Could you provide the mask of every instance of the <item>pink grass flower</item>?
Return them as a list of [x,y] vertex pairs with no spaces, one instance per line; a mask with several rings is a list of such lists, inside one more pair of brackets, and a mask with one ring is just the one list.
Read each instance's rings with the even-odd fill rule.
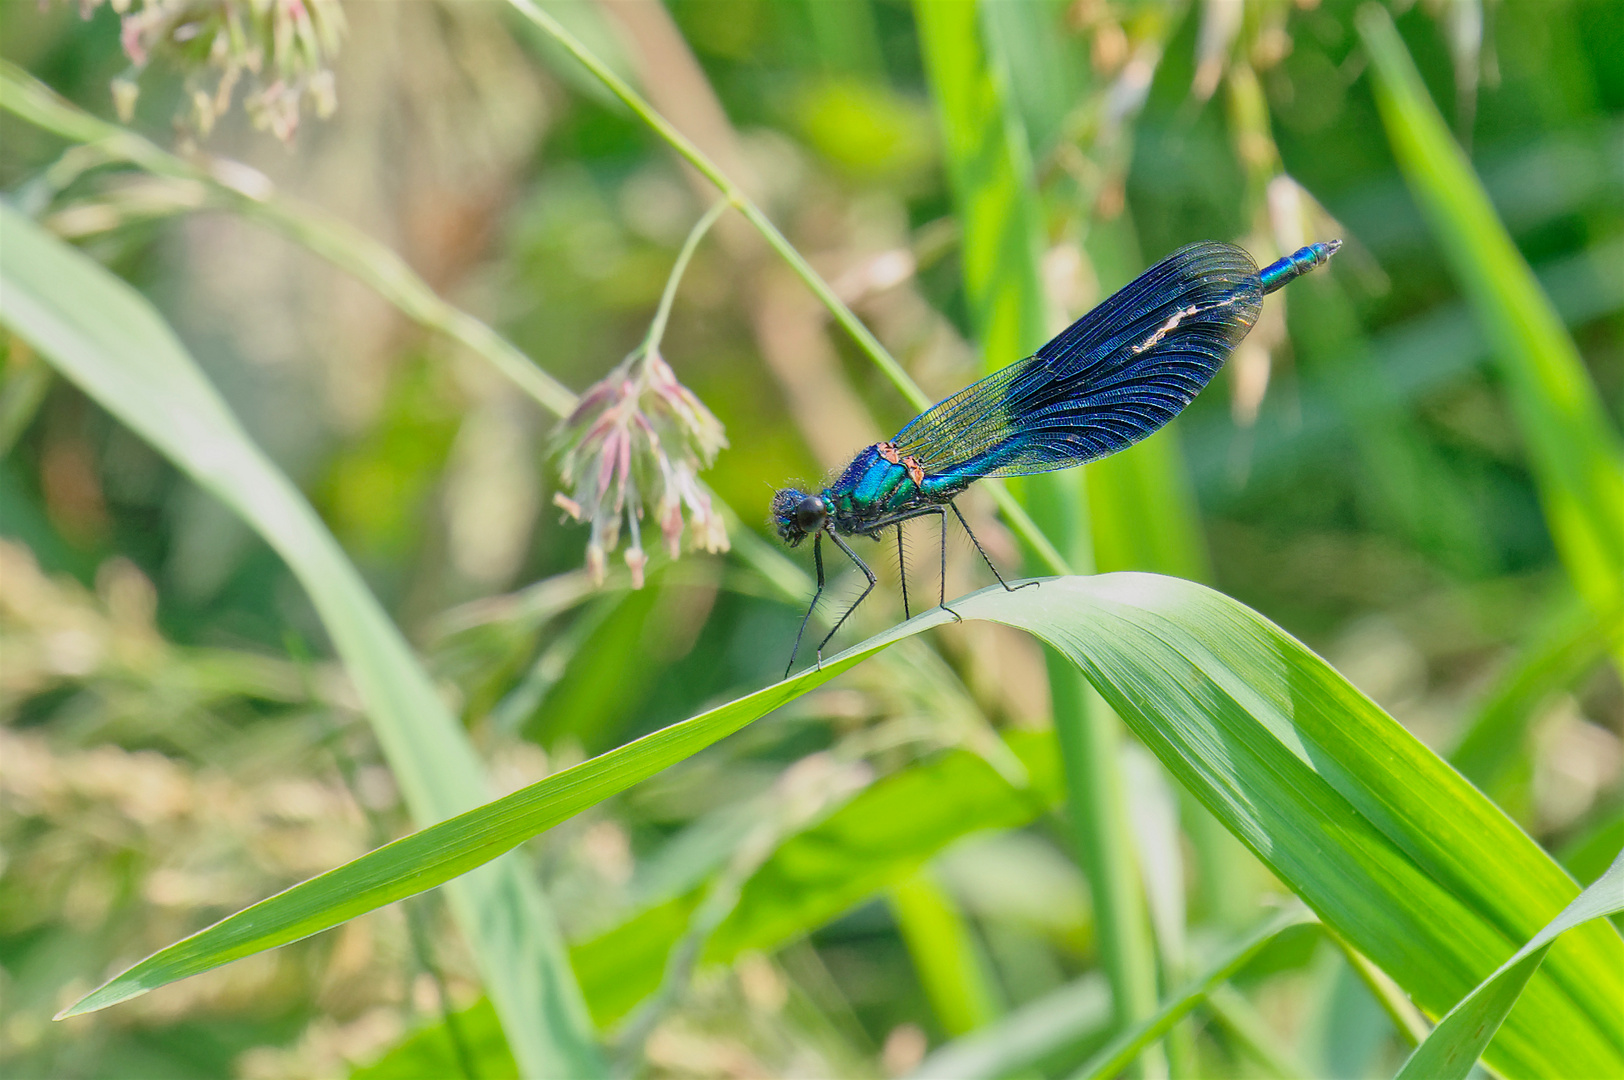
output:
[[670,557],[680,557],[684,532],[692,525],[690,548],[723,553],[730,548],[725,526],[697,476],[727,444],[723,426],[697,396],[680,383],[660,354],[638,351],[583,394],[575,411],[561,425],[554,448],[564,488],[553,501],[573,519],[590,524],[586,561],[593,580],[601,585],[607,574],[607,555],[618,547],[623,524],[630,539],[624,558],[635,588],[643,587],[648,557],[643,545],[641,522],[647,513],[656,525]]

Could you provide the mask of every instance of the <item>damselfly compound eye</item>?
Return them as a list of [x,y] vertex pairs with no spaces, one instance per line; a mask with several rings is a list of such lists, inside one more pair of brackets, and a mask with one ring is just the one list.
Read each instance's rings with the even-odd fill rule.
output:
[[808,496],[799,503],[795,510],[796,523],[803,532],[810,533],[822,528],[827,516],[825,502],[817,496]]

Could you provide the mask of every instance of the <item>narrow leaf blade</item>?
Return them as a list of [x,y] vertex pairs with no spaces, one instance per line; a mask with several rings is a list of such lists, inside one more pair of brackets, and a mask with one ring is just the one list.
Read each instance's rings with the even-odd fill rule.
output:
[[1624,910],[1624,851],[1620,852],[1606,873],[1582,892],[1564,911],[1449,1012],[1400,1069],[1396,1080],[1464,1080],[1510,1011],[1557,936],[1589,921]]
[[[369,719],[416,820],[426,824],[455,814],[481,801],[485,785],[477,757],[403,639],[303,496],[253,443],[163,319],[139,293],[92,260],[53,237],[8,204],[0,203],[0,319],[67,377],[252,525],[285,559],[311,597],[366,706]],[[529,1072],[596,1076],[601,1067],[584,1005],[568,967],[560,935],[538,888],[522,866],[510,860],[457,883],[448,896],[519,1058]],[[218,953],[209,967],[232,958]]]

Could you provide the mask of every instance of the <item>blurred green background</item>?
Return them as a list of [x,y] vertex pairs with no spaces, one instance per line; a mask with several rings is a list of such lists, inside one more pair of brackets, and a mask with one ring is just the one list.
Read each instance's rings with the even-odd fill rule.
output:
[[[1041,198],[1041,285],[1058,328],[1180,244],[1208,238],[1243,242],[1263,262],[1304,239],[1346,239],[1334,267],[1281,293],[1230,368],[1175,424],[1173,490],[1139,495],[1194,506],[1198,528],[1171,562],[1148,555],[1169,538],[1094,532],[1100,569],[1153,568],[1199,576],[1294,632],[1487,792],[1585,882],[1597,876],[1624,836],[1624,692],[1603,625],[1580,606],[1552,541],[1493,340],[1399,172],[1374,99],[1352,4],[1074,2],[992,6],[1014,66],[1009,87]],[[113,968],[402,832],[406,815],[306,596],[270,547],[13,339],[0,392],[0,995],[0,1065],[9,1077],[253,1077],[435,1074],[403,1039],[455,1008],[476,1076],[511,1070],[437,893],[87,1018],[48,1019]],[[152,298],[260,444],[306,493],[444,685],[502,793],[778,677],[800,615],[739,555],[656,557],[646,589],[584,581],[585,528],[559,519],[547,451],[555,420],[487,368],[310,251],[180,182],[76,159],[60,137],[0,114],[0,190]],[[711,954],[648,1019],[629,1058],[652,1075],[901,1075],[960,1028],[909,952],[907,876],[921,863],[966,927],[993,1013],[1032,1001],[1099,965],[1088,894],[1056,815],[1037,807],[1003,820],[927,821],[932,795],[998,731],[1044,732],[1050,708],[1040,652],[1016,633],[971,624],[936,631],[907,663],[864,667],[729,741],[552,831],[533,845],[596,1019],[614,1023],[659,985],[669,945],[715,882],[745,893]],[[502,4],[348,3],[331,117],[305,112],[286,143],[232,108],[205,135],[189,117],[186,48],[170,44],[142,72],[131,126],[161,145],[241,163],[397,252],[440,296],[488,321],[560,382],[584,391],[641,341],[683,238],[714,197],[651,132]],[[550,6],[744,186],[934,399],[981,373],[948,165],[913,7],[890,0],[672,0],[668,3]],[[1426,85],[1574,340],[1615,432],[1624,418],[1624,6],[1610,0],[1424,0],[1391,8]],[[702,479],[761,536],[772,489],[819,479],[915,412],[735,215],[708,235],[681,284],[662,355],[724,424],[730,444]],[[1203,1014],[1183,1035],[1195,1075],[1390,1074],[1403,1045],[1338,953],[1310,934],[1251,966],[1228,1019]],[[93,115],[115,119],[111,85],[131,67],[111,6],[0,4],[0,54]],[[1280,887],[1236,845],[1187,837],[1170,854],[1192,943],[1245,926]],[[1152,759],[1127,751],[1129,807],[1178,805]],[[964,507],[1001,566],[1021,558],[983,491]],[[857,620],[866,633],[901,618],[894,565]],[[962,535],[950,547],[949,596],[987,582]],[[918,526],[911,585],[928,597],[935,528]],[[921,821],[905,838],[854,828],[877,814]]]

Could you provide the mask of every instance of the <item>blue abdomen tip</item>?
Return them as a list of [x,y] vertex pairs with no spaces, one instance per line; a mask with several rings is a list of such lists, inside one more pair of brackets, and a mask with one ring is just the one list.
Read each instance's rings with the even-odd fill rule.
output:
[[1258,274],[1264,295],[1274,292],[1296,278],[1326,264],[1343,243],[1340,239],[1308,245],[1266,267]]

